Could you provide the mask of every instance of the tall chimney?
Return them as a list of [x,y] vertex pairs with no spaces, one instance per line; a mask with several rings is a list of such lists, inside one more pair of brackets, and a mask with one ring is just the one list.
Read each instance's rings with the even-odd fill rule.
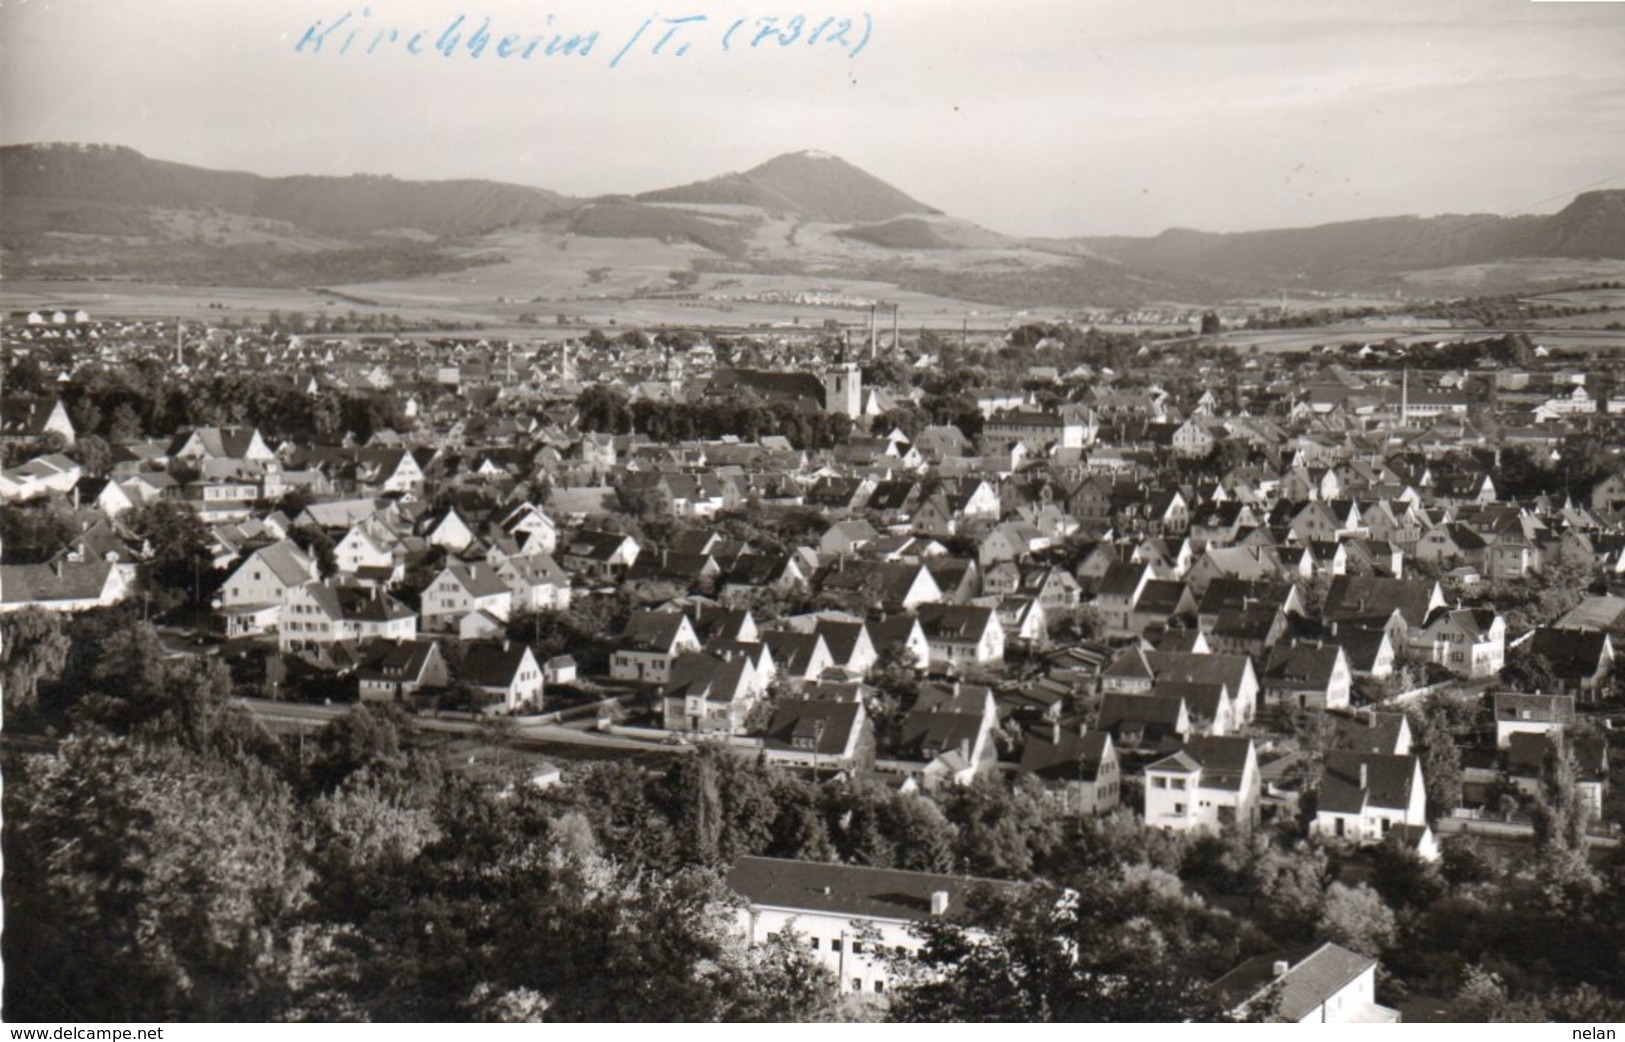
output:
[[876,320],[877,304],[871,304],[870,313],[869,348],[871,357],[875,357],[878,351],[877,344],[877,327]]
[[892,305],[893,313],[893,335],[892,348],[894,352],[898,350],[900,345],[899,305],[895,303]]

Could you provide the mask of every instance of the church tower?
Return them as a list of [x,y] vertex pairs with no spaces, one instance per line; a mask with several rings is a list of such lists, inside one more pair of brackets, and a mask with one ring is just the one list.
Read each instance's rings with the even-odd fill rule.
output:
[[855,420],[862,415],[862,380],[861,371],[857,365],[849,362],[837,362],[824,373],[825,412],[845,414]]

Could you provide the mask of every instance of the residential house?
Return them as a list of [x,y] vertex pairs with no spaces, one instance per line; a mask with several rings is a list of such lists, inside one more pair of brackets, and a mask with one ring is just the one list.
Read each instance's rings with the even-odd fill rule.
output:
[[316,561],[290,540],[281,541],[252,551],[226,579],[220,591],[221,610],[226,620],[226,635],[231,638],[276,629],[293,590],[320,578]]
[[641,610],[633,613],[622,637],[622,644],[611,656],[610,673],[611,679],[635,681],[667,685],[672,681],[672,670],[679,655],[701,650],[701,644],[688,618],[682,612]]
[[1226,1002],[1238,1020],[1252,1020],[1267,1010],[1270,1022],[1306,1024],[1315,1023],[1399,1023],[1399,1011],[1379,1005],[1375,1000],[1377,960],[1328,941],[1312,948],[1282,957],[1267,955],[1251,958],[1213,983],[1212,988]]
[[363,647],[357,673],[361,702],[409,702],[416,693],[425,688],[442,688],[450,684],[450,670],[438,644],[431,640],[416,639],[397,642],[379,641]]
[[1006,642],[1005,630],[994,609],[977,605],[923,604],[918,609],[919,622],[929,648],[929,669],[934,672],[951,674],[992,667],[1003,662]]
[[504,710],[511,712],[522,709],[540,710],[543,706],[544,686],[543,670],[528,644],[503,640],[499,643],[470,643],[464,645],[464,654],[458,670],[459,681],[484,693],[491,700],[483,709],[488,712]]
[[929,684],[922,686],[914,705],[905,716],[898,747],[900,755],[906,760],[925,765],[927,779],[965,784],[995,768],[997,753],[992,736],[998,724],[996,701],[991,688],[981,685],[956,683],[950,685]]
[[1258,823],[1261,780],[1256,750],[1250,737],[1194,737],[1176,751],[1145,767],[1144,816],[1147,827],[1186,831],[1201,829],[1215,831],[1226,828],[1252,829]]
[[445,631],[457,628],[463,617],[482,612],[499,622],[507,622],[512,614],[513,592],[498,570],[483,562],[467,563],[453,561],[446,564],[424,590],[422,596],[422,623],[426,631]]
[[41,456],[0,472],[0,502],[22,502],[56,493],[66,495],[71,493],[84,476],[79,464],[63,454],[54,453]]
[[726,880],[728,886],[745,900],[737,912],[739,932],[752,944],[763,944],[792,930],[834,978],[840,994],[883,998],[893,979],[893,960],[898,954],[917,953],[923,945],[916,926],[935,920],[952,920],[968,910],[968,893],[974,888],[1008,886],[963,876],[931,874],[833,863],[744,856],[736,861]]
[[33,605],[50,611],[70,613],[111,606],[125,599],[129,591],[126,571],[116,563],[104,560],[71,561],[59,558],[48,563],[0,565],[0,613],[16,611]]
[[833,690],[821,692],[822,685],[810,685],[800,696],[784,697],[775,702],[772,716],[764,732],[762,755],[767,763],[779,766],[810,767],[819,772],[825,769],[865,770],[873,767],[875,743],[873,728],[857,686],[852,684],[850,695],[840,689],[849,685],[827,685]]
[[74,444],[76,433],[66,408],[60,399],[26,395],[6,395],[0,402],[0,442],[16,442],[35,441],[56,434],[61,440],[63,447],[70,447]]
[[1053,721],[1029,730],[1023,745],[1019,770],[1040,779],[1065,812],[1080,815],[1104,813],[1118,806],[1121,796],[1121,765],[1109,732],[1063,728],[1059,722]]
[[571,578],[548,553],[508,557],[496,570],[498,576],[510,589],[513,610],[521,612],[563,611],[570,607],[572,596]]
[[1260,680],[1265,700],[1276,705],[1323,710],[1347,708],[1351,696],[1353,674],[1342,646],[1316,641],[1277,645],[1271,648],[1260,671]]
[[1438,611],[1424,628],[1423,635],[1432,645],[1431,660],[1439,663],[1458,676],[1473,679],[1496,676],[1503,667],[1505,655],[1505,622],[1502,616],[1492,609],[1475,608]]
[[602,582],[618,582],[641,553],[639,545],[632,537],[620,534],[583,530],[575,533],[562,545],[557,557],[558,563],[567,570],[591,581]]
[[1325,753],[1323,775],[1315,818],[1310,827],[1312,834],[1363,843],[1378,842],[1388,837],[1395,828],[1420,829],[1427,827],[1426,796],[1420,762],[1416,756],[1333,749]]
[[665,729],[673,731],[730,735],[745,733],[747,716],[759,700],[763,684],[758,681],[752,659],[747,655],[720,657],[710,654],[679,654],[670,668],[670,675],[661,694],[662,713]]
[[417,636],[417,615],[403,604],[377,587],[367,588],[316,581],[307,583],[290,591],[278,628],[278,646],[281,651],[316,649],[341,642],[352,642],[370,639],[409,640]]
[[1508,749],[1513,736],[1520,734],[1543,735],[1572,726],[1577,718],[1575,695],[1569,695],[1498,692],[1493,697],[1493,711],[1496,728],[1496,744],[1499,749]]
[[1590,702],[1599,700],[1611,686],[1615,660],[1615,654],[1611,638],[1606,632],[1573,630],[1539,627],[1532,634],[1528,648],[1530,654],[1544,657],[1550,665],[1556,683],[1555,692],[1576,695],[1581,701]]

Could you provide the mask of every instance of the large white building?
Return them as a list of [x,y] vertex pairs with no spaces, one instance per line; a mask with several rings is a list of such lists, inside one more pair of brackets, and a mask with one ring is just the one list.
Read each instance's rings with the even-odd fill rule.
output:
[[749,903],[737,913],[740,927],[752,943],[763,943],[789,928],[836,977],[840,993],[883,997],[890,980],[888,968],[878,949],[916,953],[921,945],[911,927],[933,918],[952,917],[965,912],[965,894],[974,885],[1002,885],[964,877],[817,862],[747,856],[739,859],[728,876],[728,885]]

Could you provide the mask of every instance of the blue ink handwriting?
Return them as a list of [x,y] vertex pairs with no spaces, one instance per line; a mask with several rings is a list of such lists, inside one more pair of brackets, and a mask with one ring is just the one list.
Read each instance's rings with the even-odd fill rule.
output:
[[[524,31],[501,32],[489,16],[475,17],[462,12],[431,26],[400,26],[373,20],[371,7],[348,8],[329,21],[317,20],[307,26],[293,48],[300,55],[341,57],[382,53],[523,62],[539,58],[607,59],[606,68],[619,68],[624,61],[685,57],[694,49],[719,53],[783,50],[798,47],[857,57],[867,49],[875,28],[871,13],[766,15],[721,22],[699,13],[676,16],[649,15],[630,34],[592,25],[560,27],[553,14],[544,15]],[[499,28],[519,30],[518,24]]]

